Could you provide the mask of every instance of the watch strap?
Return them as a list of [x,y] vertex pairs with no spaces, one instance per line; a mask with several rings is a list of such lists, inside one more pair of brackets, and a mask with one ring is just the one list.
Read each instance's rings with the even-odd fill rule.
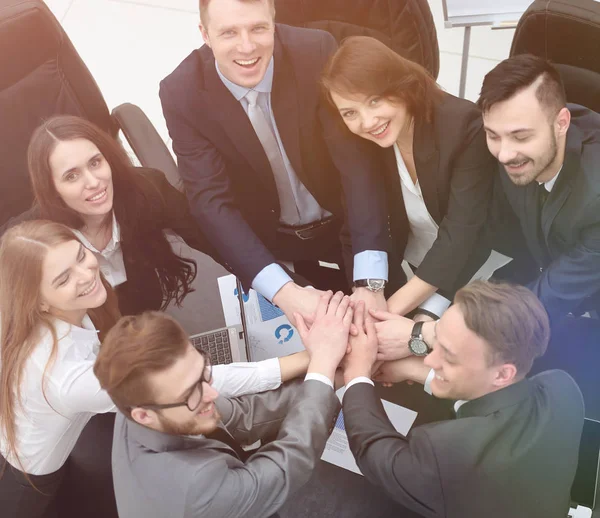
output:
[[424,323],[423,321],[419,321],[414,324],[411,335],[412,338],[417,338],[421,336],[422,334],[422,328]]

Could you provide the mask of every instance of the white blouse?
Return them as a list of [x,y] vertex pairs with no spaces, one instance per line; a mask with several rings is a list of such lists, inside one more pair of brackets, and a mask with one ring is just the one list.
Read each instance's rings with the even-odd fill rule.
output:
[[[33,475],[42,475],[55,472],[65,463],[83,429],[94,414],[115,411],[115,407],[108,395],[101,387],[93,372],[93,367],[100,347],[97,332],[90,318],[86,315],[80,328],[60,320],[55,320],[58,343],[57,355],[51,368],[46,371],[45,398],[42,392],[42,380],[52,347],[52,334],[47,330],[43,332],[39,342],[25,365],[21,390],[22,405],[18,407],[15,418],[17,449],[22,468],[16,459],[6,455],[6,449],[0,440],[0,453],[16,468]],[[281,371],[277,358],[255,363],[243,363],[215,366],[213,372],[214,381],[213,385],[221,395],[232,397],[278,388],[281,383]]]
[[92,252],[98,261],[101,272],[109,283],[113,288],[127,281],[127,276],[125,268],[121,243],[120,228],[113,210],[112,234],[111,238],[107,245],[102,251],[98,251],[84,235],[84,234],[77,230],[72,230],[86,248]]

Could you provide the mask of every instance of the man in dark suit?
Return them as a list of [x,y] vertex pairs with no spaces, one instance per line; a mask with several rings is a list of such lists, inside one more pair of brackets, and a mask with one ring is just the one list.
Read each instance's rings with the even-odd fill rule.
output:
[[589,367],[600,360],[600,320],[579,317],[588,311],[597,317],[600,301],[600,115],[581,106],[566,103],[565,91],[558,71],[547,61],[533,55],[520,55],[505,60],[486,75],[478,103],[482,110],[489,149],[499,162],[490,227],[491,245],[500,249],[509,242],[515,250],[515,243],[528,250],[535,266],[532,276],[519,278],[539,297],[549,314],[552,326],[552,338],[546,355],[535,365],[534,370],[557,367],[567,370],[577,381],[583,392],[589,417],[600,418],[600,394],[597,388],[597,372]]
[[[298,287],[280,263],[324,260],[341,264],[341,248],[338,237],[346,212],[354,253],[354,278],[357,282],[356,298],[368,300],[370,306],[385,307],[383,289],[387,275],[385,197],[382,183],[378,178],[377,164],[368,145],[342,131],[336,117],[320,99],[319,77],[324,64],[335,48],[335,38],[325,32],[274,24],[274,0],[200,0],[201,31],[206,45],[190,54],[161,84],[160,95],[165,116],[192,212],[221,256],[246,287],[251,286],[281,307],[292,322],[294,311],[307,316],[313,313],[319,297],[319,291]],[[314,279],[307,274],[308,281],[317,287],[328,288]],[[346,211],[342,205],[342,188],[346,199]]]
[[[365,331],[351,340],[352,350],[345,360],[344,375],[347,389],[343,398],[344,419],[351,449],[363,474],[373,483],[381,486],[398,502],[425,517],[464,518],[504,518],[508,517],[547,518],[564,518],[569,510],[570,490],[575,474],[584,415],[583,399],[577,385],[564,371],[548,371],[531,378],[525,378],[535,358],[545,352],[549,336],[549,321],[545,310],[537,298],[524,287],[476,281],[458,291],[453,304],[437,323],[428,322],[410,339],[409,348],[416,354],[427,355],[424,360],[416,356],[383,365],[377,379],[389,382],[411,380],[426,384],[436,397],[455,400],[456,419],[416,427],[407,437],[396,432],[388,419],[369,376],[377,354],[377,340],[374,324],[368,319]],[[357,328],[362,329],[362,322],[355,320]]]
[[[353,311],[348,297],[327,292],[320,300],[312,329],[304,335],[304,342],[311,358],[305,380],[290,383],[276,390],[229,399],[220,397],[212,385],[212,374],[208,355],[193,348],[184,330],[170,317],[162,313],[150,312],[121,319],[105,338],[94,368],[97,377],[120,411],[116,418],[112,458],[115,493],[120,518],[178,518],[202,516],[207,518],[266,517],[276,512],[290,495],[307,482],[332,430],[340,405],[333,389],[334,372],[346,351]],[[246,454],[240,446],[274,438],[253,454]]]
[[547,61],[532,55],[521,55],[507,59],[486,75],[478,103],[481,107],[489,150],[498,159],[500,170],[497,206],[506,199],[505,210],[496,216],[507,218],[515,214],[529,249],[539,269],[539,274],[529,285],[543,303],[553,320],[574,313],[600,308],[600,157],[600,115],[578,105],[567,105],[564,89],[558,71]]

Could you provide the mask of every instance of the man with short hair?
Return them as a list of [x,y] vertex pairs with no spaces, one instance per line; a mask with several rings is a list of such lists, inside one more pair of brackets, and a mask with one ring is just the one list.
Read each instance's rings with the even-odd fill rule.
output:
[[[540,272],[528,285],[544,304],[553,323],[570,313],[581,314],[592,309],[600,310],[600,115],[581,106],[566,103],[565,91],[558,71],[547,61],[532,55],[518,55],[503,61],[485,76],[478,104],[482,111],[489,150],[499,161],[500,172],[494,195],[496,204],[492,215],[494,227],[506,229],[515,217]],[[492,246],[502,247],[506,241],[514,241],[513,236],[491,242]]]
[[[598,388],[596,370],[589,367],[600,362],[600,322],[597,318],[600,310],[600,115],[582,106],[566,103],[565,91],[558,71],[547,60],[531,55],[518,55],[503,61],[485,76],[478,104],[482,111],[488,146],[491,152],[500,162],[494,190],[494,200],[489,223],[490,245],[516,258],[512,273],[507,278],[526,285],[539,297],[549,314],[552,327],[551,339],[547,354],[534,364],[534,373],[551,368],[564,369],[574,377],[584,394],[587,417],[600,419],[600,392]],[[519,261],[528,250],[528,260]],[[587,312],[596,318],[580,317]],[[534,268],[524,268],[526,263],[533,264]]]
[[[339,402],[333,391],[333,380],[336,369],[346,351],[353,311],[348,296],[327,292],[322,296],[310,332],[303,325],[303,340],[311,358],[305,382],[292,382],[277,390],[229,399],[221,397],[213,387],[209,357],[192,346],[185,332],[175,320],[163,313],[151,312],[122,318],[105,338],[94,368],[96,376],[119,410],[116,418],[112,456],[114,488],[120,518],[178,518],[202,516],[207,518],[266,517],[276,512],[290,495],[307,481],[324,448],[339,411]],[[240,446],[274,438],[249,457]]]
[[[452,305],[437,322],[426,322],[410,340],[409,346],[415,356],[383,364],[375,379],[389,383],[410,380],[425,384],[436,397],[455,400],[456,419],[416,427],[406,437],[396,432],[388,419],[370,378],[371,368],[377,357],[377,338],[373,322],[367,319],[366,331],[351,339],[351,352],[345,359],[344,376],[347,388],[343,398],[344,419],[351,449],[362,472],[369,481],[380,486],[397,502],[425,517],[464,518],[498,518],[515,517],[564,518],[569,510],[570,490],[575,474],[584,415],[583,399],[577,385],[564,371],[549,371],[528,379],[527,374],[535,358],[544,353],[549,339],[549,323],[545,309],[534,295],[524,287],[476,281],[458,291]],[[357,328],[362,329],[362,322],[354,320]]]
[[[229,268],[238,276],[246,289],[251,286],[281,308],[293,323],[295,311],[310,319],[321,293],[295,283],[284,264],[293,262],[301,276],[314,287],[326,289],[339,280],[347,288],[346,279],[333,269],[316,267],[319,260],[341,264],[340,229],[345,222],[351,236],[355,287],[354,298],[368,301],[370,307],[386,307],[383,291],[387,277],[387,222],[383,184],[379,179],[379,166],[371,145],[347,132],[321,98],[319,82],[322,68],[337,44],[328,32],[275,24],[275,0],[200,0],[200,29],[206,45],[192,52],[160,85],[161,102],[191,210]],[[343,208],[342,188],[347,207]]]

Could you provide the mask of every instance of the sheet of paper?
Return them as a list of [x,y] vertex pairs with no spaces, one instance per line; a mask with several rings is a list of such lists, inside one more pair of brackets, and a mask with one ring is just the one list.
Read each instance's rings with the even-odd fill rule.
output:
[[[342,411],[340,411],[332,433],[326,444],[325,449],[321,458],[330,463],[362,475],[360,470],[357,465],[350,449]],[[387,415],[396,430],[403,435],[407,435],[417,416],[417,412],[395,404],[382,400],[383,405]],[[341,402],[345,388],[341,388],[336,393]]]
[[[244,307],[249,338],[250,354],[250,361],[258,361],[270,358],[284,356],[304,349],[297,330],[293,327],[280,309],[273,305],[264,297],[254,290],[250,290],[249,294],[243,294]],[[240,310],[237,296],[236,279],[233,274],[217,278],[226,325],[229,326],[241,324]]]

